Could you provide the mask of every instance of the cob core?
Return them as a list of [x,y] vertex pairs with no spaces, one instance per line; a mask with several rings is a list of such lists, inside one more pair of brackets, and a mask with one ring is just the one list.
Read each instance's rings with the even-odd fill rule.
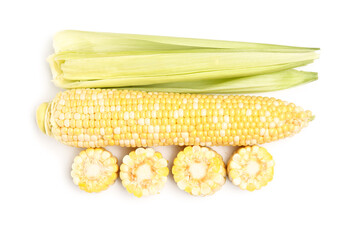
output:
[[53,102],[41,104],[36,113],[39,128],[48,135],[54,137],[61,142],[68,145],[78,147],[104,147],[110,145],[116,145],[130,147],[145,147],[171,145],[198,145],[202,146],[221,145],[230,145],[239,146],[261,144],[281,139],[299,132],[313,117],[312,113],[290,103],[273,98],[254,96],[222,95],[183,94],[175,93],[162,93],[108,89],[74,89],[58,93]]

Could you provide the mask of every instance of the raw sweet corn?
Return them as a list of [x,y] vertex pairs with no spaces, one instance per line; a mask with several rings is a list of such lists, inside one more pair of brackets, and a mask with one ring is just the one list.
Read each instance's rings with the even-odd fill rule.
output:
[[146,147],[162,145],[198,145],[202,146],[221,145],[230,145],[239,146],[260,144],[277,140],[293,135],[306,126],[313,117],[312,113],[294,105],[274,98],[255,96],[221,95],[212,95],[146,92],[109,89],[74,89],[59,93],[51,103],[42,103],[37,112],[37,121],[40,129],[47,134],[68,145],[78,147],[102,147],[110,145],[116,145],[130,147]]

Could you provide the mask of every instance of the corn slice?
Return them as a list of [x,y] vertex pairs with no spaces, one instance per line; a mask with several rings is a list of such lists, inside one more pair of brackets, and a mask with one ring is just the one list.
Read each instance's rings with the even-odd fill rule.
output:
[[162,157],[161,153],[157,152],[150,148],[137,148],[136,150],[131,152],[123,158],[123,162],[120,167],[120,178],[124,187],[125,187],[128,192],[133,194],[137,197],[147,196],[159,193],[162,188],[163,188],[166,181],[169,170],[167,166],[168,165],[168,161]]
[[172,171],[175,181],[180,189],[184,190],[192,195],[199,196],[204,196],[213,194],[220,189],[226,180],[226,174],[225,165],[220,155],[210,148],[195,146],[188,146],[183,151],[179,152],[173,163]]
[[99,192],[107,189],[110,185],[114,183],[117,177],[118,167],[117,163],[117,159],[108,151],[102,148],[90,148],[80,152],[79,155],[74,158],[74,163],[72,164],[72,168],[71,175],[75,184],[79,186],[79,188],[87,192]]
[[227,171],[229,178],[233,184],[237,186],[241,189],[251,191],[257,190],[266,185],[273,179],[274,169],[275,162],[272,157],[265,148],[257,146],[247,146],[238,149],[233,155],[229,161],[227,167]]

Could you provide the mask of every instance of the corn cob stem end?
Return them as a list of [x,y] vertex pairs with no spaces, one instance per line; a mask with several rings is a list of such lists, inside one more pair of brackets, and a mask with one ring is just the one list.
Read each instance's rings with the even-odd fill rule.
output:
[[36,113],[36,121],[39,128],[42,132],[46,134],[45,121],[45,117],[49,103],[47,102],[45,102],[38,106]]

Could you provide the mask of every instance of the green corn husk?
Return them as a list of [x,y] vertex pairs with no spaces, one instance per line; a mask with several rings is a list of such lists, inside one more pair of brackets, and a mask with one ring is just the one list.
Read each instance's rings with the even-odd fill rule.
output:
[[319,50],[318,48],[309,48],[288,46],[256,43],[229,41],[201,39],[174,37],[158,36],[131,34],[95,32],[91,32],[71,30],[66,30],[57,33],[53,39],[55,52],[79,52],[94,53],[115,52],[138,51],[152,51],[183,50],[204,48],[209,49],[247,49],[260,51],[263,50],[283,51],[304,52]]
[[[199,88],[210,89],[213,93],[216,87],[231,82],[235,92],[242,92],[238,85],[245,89],[244,83],[252,81],[250,77],[246,82],[243,78],[260,75],[269,82],[276,76],[285,81],[282,86],[293,86],[300,82],[308,82],[307,74],[292,74],[293,77],[280,77],[290,75],[282,73],[269,78],[265,75],[305,65],[314,61],[318,56],[314,48],[305,48],[265,44],[196,39],[123,34],[83,32],[79,31],[64,31],[57,34],[54,38],[54,46],[56,53],[50,56],[48,60],[54,77],[53,81],[58,86],[64,88],[113,88],[139,86],[142,88],[150,85],[164,90],[169,83],[169,90],[185,92],[193,88],[189,85],[195,85]],[[263,91],[271,91],[278,88],[273,80],[273,87],[265,82],[255,78],[258,83],[262,81],[263,85],[256,88],[245,88],[255,93],[259,88]]]
[[189,93],[210,93],[215,94],[226,93],[230,94],[266,92],[286,89],[314,81],[318,79],[318,74],[315,72],[298,71],[298,70],[291,69],[273,73],[240,78],[230,79],[225,81],[217,79],[215,80],[202,81],[182,82],[158,84],[139,86],[118,88],[118,89],[137,90],[141,91],[164,92]]

